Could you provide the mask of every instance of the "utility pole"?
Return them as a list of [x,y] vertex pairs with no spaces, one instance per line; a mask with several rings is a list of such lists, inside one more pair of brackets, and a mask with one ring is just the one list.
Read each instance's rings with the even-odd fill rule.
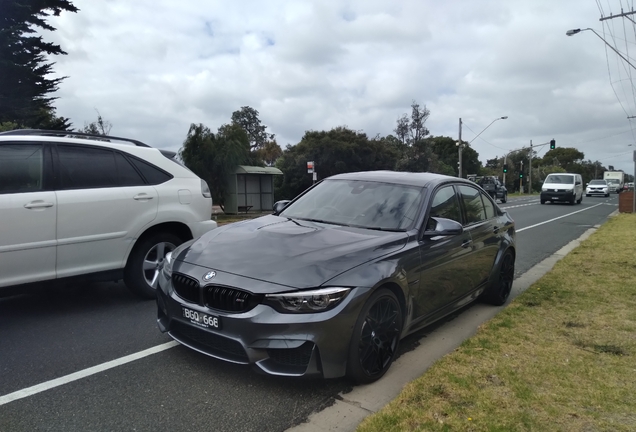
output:
[[459,131],[458,152],[458,177],[462,178],[462,120],[463,119],[459,118]]
[[528,180],[529,192],[531,195],[532,191],[532,179],[531,175],[532,171],[532,162],[531,164],[532,158],[532,140],[530,140],[530,144],[529,163],[529,171]]
[[523,160],[521,160],[520,163],[520,193],[523,193]]
[[636,13],[636,11],[633,11],[624,13],[621,8],[621,13],[619,14],[614,15],[610,14],[610,16],[606,17],[602,17],[598,20],[601,21],[603,21],[609,19],[611,19],[619,17],[623,17],[627,18],[631,20],[628,16],[628,15],[632,15]]
[[[506,153],[504,157],[504,167],[507,163],[507,157],[510,153],[511,152],[507,153]],[[503,181],[504,187],[506,184],[506,172],[504,172],[503,175]]]

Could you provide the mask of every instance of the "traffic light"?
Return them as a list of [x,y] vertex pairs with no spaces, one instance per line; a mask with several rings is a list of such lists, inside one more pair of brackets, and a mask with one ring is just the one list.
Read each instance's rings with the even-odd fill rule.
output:
[[503,173],[507,173],[508,171],[508,164],[504,164],[503,167]]
[[519,178],[522,179],[523,178],[523,174],[521,171],[519,174]]
[[550,142],[550,149],[555,149],[556,147],[556,143],[554,139],[553,138]]

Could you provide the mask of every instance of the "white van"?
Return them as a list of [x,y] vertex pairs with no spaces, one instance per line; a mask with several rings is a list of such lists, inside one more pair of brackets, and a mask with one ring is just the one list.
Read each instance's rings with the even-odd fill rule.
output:
[[546,200],[552,203],[559,202],[567,202],[571,204],[581,204],[583,196],[583,186],[581,174],[567,173],[554,173],[548,175],[544,181],[540,197],[541,204],[545,204]]

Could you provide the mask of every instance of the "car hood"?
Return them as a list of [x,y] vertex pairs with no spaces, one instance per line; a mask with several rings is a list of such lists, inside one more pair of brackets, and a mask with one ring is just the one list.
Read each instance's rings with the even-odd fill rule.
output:
[[354,267],[379,257],[403,248],[407,242],[408,234],[404,232],[387,232],[311,222],[271,215],[229,225],[207,232],[176,258],[180,261],[222,272],[301,289],[319,286],[336,276]]
[[569,184],[551,183],[547,183],[543,185],[543,188],[548,189],[555,189],[570,190],[574,188],[574,185],[570,183]]

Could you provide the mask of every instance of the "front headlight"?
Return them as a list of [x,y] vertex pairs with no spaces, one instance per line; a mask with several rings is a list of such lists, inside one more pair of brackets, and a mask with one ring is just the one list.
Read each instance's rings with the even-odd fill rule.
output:
[[172,274],[172,269],[174,261],[173,254],[173,252],[168,252],[165,256],[162,265],[162,271],[164,276],[168,279],[170,279]]
[[171,278],[174,262],[183,250],[189,247],[193,244],[195,240],[194,239],[183,243],[176,248],[172,251],[167,253],[164,258],[161,269],[163,274],[167,279]]
[[542,192],[546,192],[548,189],[549,188],[542,187]]
[[310,313],[326,311],[336,306],[350,292],[350,288],[332,287],[327,288],[289,293],[275,294],[266,294],[264,303],[269,305],[281,312],[288,313]]

